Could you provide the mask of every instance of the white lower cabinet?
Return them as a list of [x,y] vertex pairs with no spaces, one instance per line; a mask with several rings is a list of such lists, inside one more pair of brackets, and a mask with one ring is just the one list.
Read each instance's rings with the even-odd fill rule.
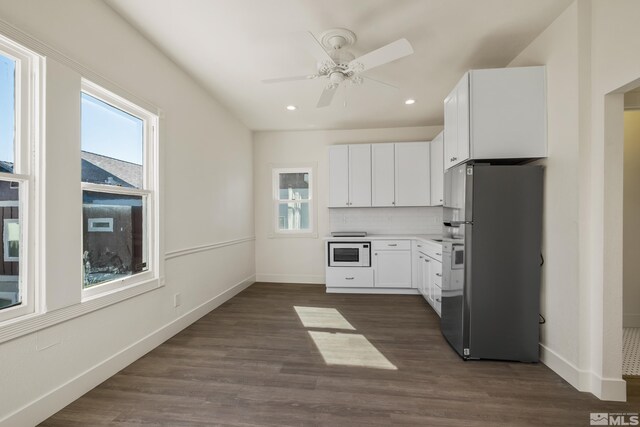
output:
[[438,315],[441,316],[441,302],[442,294],[441,290],[442,282],[442,255],[441,246],[430,243],[415,241],[413,246],[414,282],[414,287],[418,289],[425,299]]
[[369,267],[330,267],[326,269],[326,283],[327,287],[356,287],[369,288],[373,286],[373,269]]
[[433,242],[405,239],[401,240],[381,239],[371,241],[371,267],[326,267],[326,284],[328,292],[341,292],[368,293],[367,288],[373,293],[411,293],[420,292],[440,316],[441,298],[442,253],[441,246]]
[[442,263],[434,259],[430,259],[429,291],[430,296],[429,301],[432,306],[438,315],[441,315],[441,301],[442,293],[441,289],[442,267]]
[[374,272],[374,286],[381,288],[412,288],[411,250],[411,245],[409,240],[400,240],[396,241],[388,240],[372,241],[373,251],[372,261]]

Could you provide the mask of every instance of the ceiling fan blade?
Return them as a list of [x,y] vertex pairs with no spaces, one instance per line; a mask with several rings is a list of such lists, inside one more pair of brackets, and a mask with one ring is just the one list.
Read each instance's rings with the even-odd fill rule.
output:
[[362,75],[359,76],[363,78],[363,79],[371,81],[394,89],[400,89],[396,86],[382,81],[366,76]]
[[337,90],[337,86],[327,86],[323,91],[321,95],[317,104],[317,108],[322,108],[330,105]]
[[327,63],[331,66],[335,66],[336,64],[320,43],[311,32],[305,32],[305,43],[311,55],[315,58],[317,62],[322,63]]
[[318,77],[318,76],[314,74],[312,75],[295,76],[287,77],[277,78],[265,79],[261,81],[264,83],[276,83],[301,80],[313,79]]
[[360,57],[353,60],[349,63],[349,68],[357,72],[361,72],[393,61],[414,53],[413,49],[411,45],[406,39],[403,38],[363,55]]

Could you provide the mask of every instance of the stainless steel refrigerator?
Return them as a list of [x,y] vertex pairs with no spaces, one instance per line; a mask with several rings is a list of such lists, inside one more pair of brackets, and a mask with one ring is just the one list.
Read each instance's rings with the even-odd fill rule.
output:
[[444,336],[455,350],[465,359],[489,359],[538,362],[540,286],[542,258],[541,247],[543,170],[541,166],[464,164],[450,169],[445,172],[442,299],[441,328]]

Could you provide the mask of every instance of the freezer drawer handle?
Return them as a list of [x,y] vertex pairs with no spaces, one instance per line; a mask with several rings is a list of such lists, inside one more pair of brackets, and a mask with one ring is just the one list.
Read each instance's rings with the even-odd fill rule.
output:
[[388,244],[388,246],[393,247],[397,246],[397,244]]
[[354,277],[345,277],[346,280],[354,280]]

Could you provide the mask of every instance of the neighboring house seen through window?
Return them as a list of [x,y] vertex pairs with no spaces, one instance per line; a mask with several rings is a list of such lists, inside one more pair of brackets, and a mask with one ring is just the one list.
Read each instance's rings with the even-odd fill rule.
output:
[[28,255],[32,253],[33,245],[28,244],[27,235],[32,229],[31,225],[35,210],[34,206],[32,160],[38,118],[36,109],[38,93],[37,89],[41,59],[37,54],[10,40],[0,36],[0,215],[2,226],[0,230],[2,237],[0,272],[0,322],[26,314],[33,313],[35,309],[35,284],[32,275],[26,274],[33,266]]
[[153,152],[156,116],[97,86],[84,81],[81,103],[82,172],[83,202],[83,287],[87,296],[106,291],[133,283],[151,269],[150,251],[154,240],[152,224],[155,220],[153,174],[155,168]]
[[312,211],[313,213],[312,174],[312,168],[275,168],[273,171],[273,199],[274,201],[275,233],[286,234],[307,234],[313,232]]

